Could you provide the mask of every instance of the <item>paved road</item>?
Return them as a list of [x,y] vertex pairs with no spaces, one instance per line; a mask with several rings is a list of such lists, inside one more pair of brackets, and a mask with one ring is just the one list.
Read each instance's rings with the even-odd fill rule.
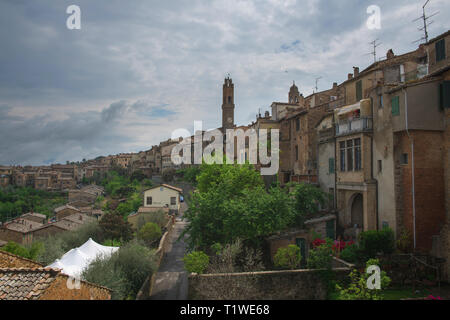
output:
[[[152,300],[186,300],[188,293],[188,286],[187,273],[184,269],[184,264],[182,260],[184,256],[186,246],[183,240],[177,241],[178,238],[181,234],[187,223],[182,221],[177,221],[169,239],[169,245],[168,245],[163,259],[159,269],[156,275],[152,296],[149,298]],[[186,204],[182,203],[180,218],[186,208]]]

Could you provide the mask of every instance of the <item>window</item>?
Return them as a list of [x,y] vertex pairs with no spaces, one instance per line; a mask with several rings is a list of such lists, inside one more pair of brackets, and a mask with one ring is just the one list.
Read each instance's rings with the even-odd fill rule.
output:
[[295,158],[298,162],[298,157],[299,159],[298,154],[298,146],[295,146]]
[[334,174],[335,172],[335,159],[333,158],[329,158],[329,174]]
[[399,116],[400,114],[399,100],[399,96],[395,96],[397,97],[393,97],[391,101],[392,113],[393,116]]
[[299,131],[300,129],[300,120],[298,117],[296,120],[296,131]]
[[346,162],[345,153],[345,142],[340,142],[340,171],[344,172],[346,171],[346,167],[345,162]]
[[403,153],[401,157],[401,164],[403,165],[407,165],[408,163],[408,155],[407,153]]
[[148,204],[146,205],[152,205],[152,197],[147,197],[146,203]]
[[382,172],[382,160],[378,160],[378,173],[381,174]]
[[[354,139],[345,141],[339,143],[340,149],[340,172],[351,171],[358,171],[362,169],[361,138]],[[330,160],[330,167],[331,165],[331,158]]]
[[231,96],[229,96],[228,99],[228,104],[231,104]]
[[176,197],[171,197],[171,201],[170,199],[171,202],[171,205],[176,205]]
[[362,80],[361,80],[357,82],[356,83],[356,100],[358,101],[362,100]]
[[361,156],[361,139],[359,138],[354,140],[354,148],[355,166],[355,170],[358,171],[362,169]]
[[435,43],[436,55],[436,62],[438,62],[443,60],[446,58],[445,47],[445,39],[443,39]]
[[349,171],[353,171],[353,140],[348,140],[347,143],[347,170]]
[[379,95],[379,106],[378,104],[379,109],[383,108],[384,107],[383,96],[384,95]]

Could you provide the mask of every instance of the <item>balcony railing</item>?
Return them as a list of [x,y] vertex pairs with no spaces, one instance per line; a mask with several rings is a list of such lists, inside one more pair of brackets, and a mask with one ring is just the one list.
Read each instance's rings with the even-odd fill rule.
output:
[[336,126],[336,135],[341,135],[358,132],[367,131],[371,131],[373,128],[373,122],[371,117],[360,117],[362,118],[358,118],[351,120],[343,121],[339,122]]

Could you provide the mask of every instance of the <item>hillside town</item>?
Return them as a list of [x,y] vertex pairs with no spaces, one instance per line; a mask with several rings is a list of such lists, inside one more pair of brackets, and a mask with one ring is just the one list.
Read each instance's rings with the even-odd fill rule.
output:
[[[355,65],[342,83],[334,82],[331,88],[305,96],[302,92],[302,83],[294,82],[286,91],[286,102],[269,102],[271,110],[257,116],[251,124],[239,125],[235,124],[235,112],[239,113],[239,98],[233,89],[238,85],[228,76],[223,83],[223,104],[213,112],[222,112],[221,132],[230,129],[279,130],[280,165],[276,176],[262,177],[266,190],[275,185],[283,191],[305,185],[320,190],[327,197],[314,214],[309,211],[299,227],[291,225],[257,235],[264,236],[269,262],[275,265],[280,248],[297,245],[305,266],[306,259],[320,241],[327,239],[345,246],[361,241],[361,234],[391,229],[396,242],[408,236],[410,240],[408,251],[426,258],[426,264],[439,271],[439,281],[450,283],[450,30],[418,46],[414,51],[403,53],[390,49],[385,57],[362,70]],[[139,184],[131,186],[137,195],[133,206],[123,216],[135,238],[146,239],[139,231],[150,221],[155,222],[155,214],[164,217],[158,227],[160,235],[146,244],[155,251],[160,269],[148,275],[132,298],[152,299],[152,294],[164,299],[155,277],[159,277],[167,260],[181,244],[175,241],[182,233],[195,220],[194,209],[197,193],[205,192],[198,177],[191,185],[182,178],[187,170],[200,169],[205,165],[177,165],[172,162],[172,151],[181,139],[163,141],[146,151],[104,156],[95,159],[42,166],[0,166],[0,185],[3,189],[28,187],[36,190],[64,194],[65,204],[54,208],[51,216],[33,211],[10,215],[0,225],[0,248],[13,242],[24,247],[30,247],[36,241],[79,230],[84,225],[99,221],[130,201],[133,193],[117,189],[113,192],[107,187],[108,179],[120,179],[139,174]],[[112,291],[104,285],[82,280],[82,293],[78,298],[61,285],[67,278],[67,272],[46,267],[41,263],[0,250],[0,299],[21,298],[7,293],[6,283],[26,273],[24,287],[33,286],[45,278],[49,284],[39,292],[31,292],[24,298],[111,299]],[[198,272],[189,270],[189,299],[226,298],[212,294],[217,288]],[[309,278],[303,289],[309,295],[281,296],[257,293],[251,288],[246,291],[247,297],[258,299],[326,299],[323,292],[310,293],[315,278]],[[333,267],[352,268],[339,253],[335,258]],[[244,149],[236,156],[248,161],[250,144],[246,143]],[[114,240],[126,241],[121,233],[117,238],[105,236],[111,247],[118,247]],[[228,299],[247,298],[241,291]],[[183,243],[181,259],[190,252]],[[253,170],[260,171],[264,164],[252,165]],[[239,287],[235,278],[226,280]],[[124,186],[129,187],[135,182],[131,179]],[[276,286],[290,281],[281,279]],[[272,211],[283,210],[275,206]],[[193,247],[202,248],[197,242]],[[211,292],[204,288],[209,285]]]

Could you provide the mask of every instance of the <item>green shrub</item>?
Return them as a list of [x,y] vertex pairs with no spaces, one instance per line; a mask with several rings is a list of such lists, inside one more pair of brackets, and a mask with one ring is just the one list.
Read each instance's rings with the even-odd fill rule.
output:
[[43,249],[43,244],[40,242],[35,242],[30,246],[23,246],[17,243],[11,241],[1,248],[0,249],[0,250],[8,252],[22,257],[27,259],[36,260],[39,254]]
[[147,278],[153,274],[156,270],[156,260],[154,251],[147,248],[134,241],[132,241],[122,247],[108,259],[99,258],[92,262],[82,273],[82,278],[90,282],[107,287],[113,290],[112,299],[119,300],[134,298]]
[[[350,284],[346,289],[338,284],[335,286],[339,293],[339,298],[342,300],[381,300],[383,290],[387,288],[392,280],[385,274],[387,273],[381,270],[380,279],[380,283],[381,289],[369,289],[367,284],[367,280],[372,275],[365,272],[359,273],[355,268],[350,274]],[[366,269],[370,266],[375,265],[380,266],[379,259],[369,259],[366,264]]]
[[344,248],[341,252],[339,257],[343,260],[350,263],[357,263],[359,259],[360,255],[360,251],[357,245],[353,244],[355,245],[350,245]]
[[298,267],[300,266],[301,260],[302,259],[300,249],[298,246],[294,245],[289,245],[288,247],[284,248],[279,248],[275,256],[274,257],[274,262],[276,266],[293,270]]
[[185,268],[188,272],[193,273],[201,274],[205,271],[209,264],[209,256],[204,253],[205,252],[199,251],[194,251],[184,256],[183,260],[185,265]]
[[332,256],[332,246],[331,242],[328,238],[326,243],[321,245],[311,250],[310,250],[308,259],[307,260],[307,267],[310,269],[331,269],[331,265],[333,257]]
[[395,238],[394,233],[390,228],[386,228],[379,231],[375,230],[371,230],[360,233],[359,238],[359,246],[364,257],[368,259],[375,258],[378,253],[387,254],[392,254],[395,250]]
[[156,224],[152,222],[147,222],[138,232],[137,237],[139,240],[143,240],[147,245],[151,244],[160,238],[162,234],[161,228]]

